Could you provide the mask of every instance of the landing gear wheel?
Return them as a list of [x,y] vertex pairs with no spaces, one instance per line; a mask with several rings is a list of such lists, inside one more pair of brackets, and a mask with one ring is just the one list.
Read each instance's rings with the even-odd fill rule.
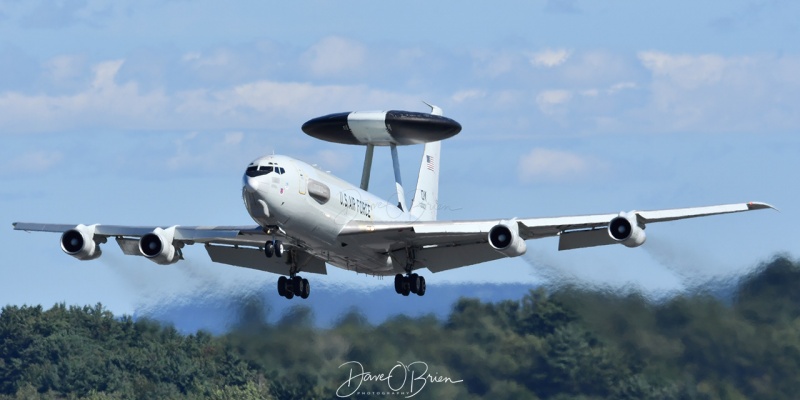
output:
[[409,274],[408,279],[411,293],[418,293],[418,292],[420,285],[420,277],[418,274],[414,273],[410,275]]
[[302,278],[298,276],[295,276],[291,278],[291,284],[292,290],[294,293],[299,295],[302,292],[303,286]]
[[394,280],[396,294],[397,293],[407,297],[410,293],[414,293],[419,296],[423,296],[427,290],[425,278],[415,273],[411,273],[406,275],[399,274],[395,275],[395,282]]
[[281,276],[278,279],[278,294],[283,297],[290,299],[296,296],[300,297],[304,299],[308,298],[310,294],[310,285],[309,281],[298,276],[291,277]]
[[283,297],[287,297],[287,289],[286,291],[288,279],[284,276],[280,276],[278,279],[278,294]]
[[403,275],[401,274],[396,274],[395,278],[394,283],[395,290],[397,294],[401,294],[403,289],[404,279]]
[[283,256],[284,250],[282,243],[280,240],[274,240],[273,246],[274,250],[274,255],[279,258]]
[[267,258],[271,258],[275,252],[275,248],[274,243],[273,241],[267,241],[265,244],[264,248],[264,252]]
[[304,299],[308,298],[310,294],[310,285],[308,280],[306,279],[302,279],[301,281],[302,287],[299,293],[299,296]]
[[409,295],[411,291],[410,289],[410,285],[408,277],[404,277],[403,280],[404,282],[401,293],[403,296],[407,296]]

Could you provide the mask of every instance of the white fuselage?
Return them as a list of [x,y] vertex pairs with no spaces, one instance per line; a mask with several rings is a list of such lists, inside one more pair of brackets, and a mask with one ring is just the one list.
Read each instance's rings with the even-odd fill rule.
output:
[[376,275],[391,275],[404,271],[400,267],[392,265],[391,258],[386,254],[387,250],[340,241],[339,234],[348,223],[355,221],[373,222],[380,221],[407,221],[412,217],[395,205],[315,167],[287,156],[270,155],[260,158],[251,163],[243,178],[243,199],[248,212],[259,225],[266,229],[281,229],[290,240],[292,244],[324,260],[329,264],[345,269]]

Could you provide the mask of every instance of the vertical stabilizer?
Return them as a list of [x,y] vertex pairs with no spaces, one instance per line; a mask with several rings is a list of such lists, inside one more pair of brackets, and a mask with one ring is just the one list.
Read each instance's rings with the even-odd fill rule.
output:
[[[417,221],[435,221],[437,217],[438,203],[440,160],[441,141],[425,143],[421,164],[419,171],[417,185],[411,205],[410,216]],[[426,103],[431,109],[431,114],[441,116],[443,115],[443,110],[437,106]]]
[[440,160],[441,141],[425,143],[425,145],[419,172],[417,185],[412,202],[410,213],[413,219],[419,221],[433,221],[437,219]]

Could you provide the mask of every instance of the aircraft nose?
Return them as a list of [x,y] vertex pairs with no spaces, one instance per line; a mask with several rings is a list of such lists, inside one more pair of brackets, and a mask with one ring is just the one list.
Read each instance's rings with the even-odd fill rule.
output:
[[253,177],[247,176],[246,173],[243,177],[243,185],[245,189],[253,193],[257,192],[259,187],[259,183],[258,180]]

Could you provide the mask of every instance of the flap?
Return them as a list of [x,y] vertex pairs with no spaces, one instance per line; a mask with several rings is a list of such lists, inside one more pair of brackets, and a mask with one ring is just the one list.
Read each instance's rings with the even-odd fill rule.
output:
[[[290,275],[290,265],[288,262],[289,252],[287,251],[284,257],[266,257],[262,250],[254,248],[217,245],[206,245],[205,247],[212,261],[214,262],[237,266],[285,275]],[[296,262],[301,272],[321,274],[327,274],[326,266],[324,261],[305,252],[295,249]]]
[[589,230],[584,230],[565,232],[560,235],[558,251],[580,248],[592,247],[604,245],[616,244],[617,242],[611,237],[606,229],[593,229]]
[[129,255],[142,256],[142,255],[139,249],[139,239],[119,238],[119,236],[116,240],[121,249],[125,255]]

